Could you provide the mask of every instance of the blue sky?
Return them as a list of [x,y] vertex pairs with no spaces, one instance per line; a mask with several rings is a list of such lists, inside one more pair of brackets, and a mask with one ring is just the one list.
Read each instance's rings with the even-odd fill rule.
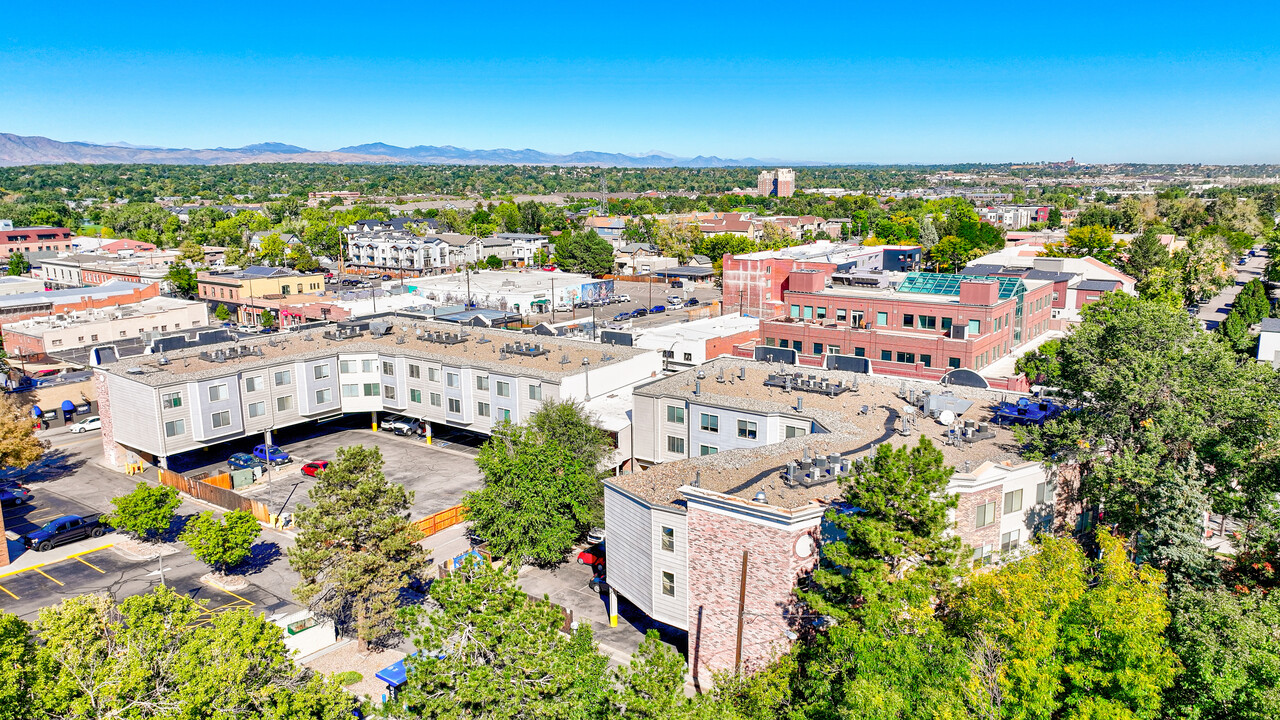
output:
[[174,147],[214,147],[276,140],[324,151],[367,142],[537,149],[552,152],[591,150],[850,162],[990,162],[1053,160],[1221,163],[1280,161],[1280,3],[1059,3],[1052,11],[963,3],[632,3],[538,4],[334,3],[318,1],[294,5],[259,3],[8,3],[0,26],[0,132],[97,142],[123,141]]

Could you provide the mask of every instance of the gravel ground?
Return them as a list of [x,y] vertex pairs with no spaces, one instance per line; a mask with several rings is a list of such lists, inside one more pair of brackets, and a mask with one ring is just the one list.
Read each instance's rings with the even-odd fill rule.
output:
[[357,642],[352,641],[305,664],[314,671],[328,675],[354,670],[364,676],[361,681],[347,686],[347,690],[359,697],[367,698],[380,705],[386,692],[386,684],[374,677],[377,672],[404,658],[406,654],[397,650],[385,650],[378,652],[359,652]]

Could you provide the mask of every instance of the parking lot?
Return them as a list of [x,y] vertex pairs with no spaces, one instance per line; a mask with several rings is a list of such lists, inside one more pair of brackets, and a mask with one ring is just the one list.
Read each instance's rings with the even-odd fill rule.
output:
[[[417,438],[396,436],[388,432],[373,432],[368,414],[350,415],[342,421],[323,425],[310,424],[275,432],[272,440],[291,456],[292,462],[274,468],[258,482],[237,491],[267,505],[273,513],[295,509],[299,502],[307,502],[307,493],[316,483],[316,479],[303,474],[300,469],[305,463],[320,460],[335,461],[337,448],[358,445],[379,447],[384,457],[384,473],[390,481],[401,485],[414,493],[411,517],[417,519],[459,504],[465,493],[480,488],[480,474],[474,462],[474,445],[475,437],[469,434],[444,432],[429,445]],[[250,452],[253,445],[263,442],[260,437],[205,451],[197,451],[170,461],[170,468],[187,475],[203,471],[213,474],[226,469],[226,457],[235,452]]]
[[[27,485],[31,493],[28,502],[22,505],[6,507],[3,512],[5,530],[8,534],[21,536],[39,528],[49,521],[67,515],[87,515],[103,511],[100,509],[92,508],[74,500],[66,498],[38,484]],[[11,540],[10,545],[11,561],[14,557],[14,547]]]
[[[684,303],[690,298],[696,298],[699,304],[690,310],[721,300],[721,291],[710,284],[685,282],[683,288],[673,288],[666,282],[645,283],[616,281],[614,293],[631,297],[629,302],[604,305],[594,309],[595,319],[602,325],[609,322],[617,322],[634,327],[653,326],[682,321],[690,316],[684,309],[670,309],[667,296],[679,296]],[[640,308],[650,309],[658,305],[668,308],[665,312],[653,314],[640,318],[617,321],[612,319],[620,313],[629,313]],[[593,310],[589,308],[575,308],[571,313],[555,312],[555,322],[562,322],[572,319],[591,318]],[[533,315],[533,319],[545,319],[551,321],[551,314]]]

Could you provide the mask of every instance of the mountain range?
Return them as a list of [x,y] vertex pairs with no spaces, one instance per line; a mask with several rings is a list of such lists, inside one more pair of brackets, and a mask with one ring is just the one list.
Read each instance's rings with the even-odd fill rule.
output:
[[331,151],[319,151],[277,142],[258,143],[236,148],[219,147],[206,149],[168,148],[119,142],[106,144],[58,141],[43,137],[0,133],[0,166],[48,164],[175,164],[198,165],[261,163],[330,163],[494,165],[567,165],[609,167],[734,167],[788,164],[795,165],[818,165],[823,163],[781,161],[755,158],[727,159],[714,156],[679,157],[656,150],[637,155],[591,151],[557,154],[530,149],[508,149],[474,150],[447,145],[439,146],[418,145],[406,148],[379,142],[344,147]]

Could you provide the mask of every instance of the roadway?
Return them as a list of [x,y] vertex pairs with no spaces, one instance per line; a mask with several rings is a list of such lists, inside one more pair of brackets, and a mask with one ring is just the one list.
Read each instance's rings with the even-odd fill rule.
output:
[[1198,306],[1196,316],[1207,330],[1214,330],[1217,326],[1229,313],[1236,297],[1244,285],[1251,280],[1261,277],[1268,258],[1264,250],[1256,248],[1256,254],[1248,259],[1244,265],[1236,265],[1236,278],[1235,283]]

